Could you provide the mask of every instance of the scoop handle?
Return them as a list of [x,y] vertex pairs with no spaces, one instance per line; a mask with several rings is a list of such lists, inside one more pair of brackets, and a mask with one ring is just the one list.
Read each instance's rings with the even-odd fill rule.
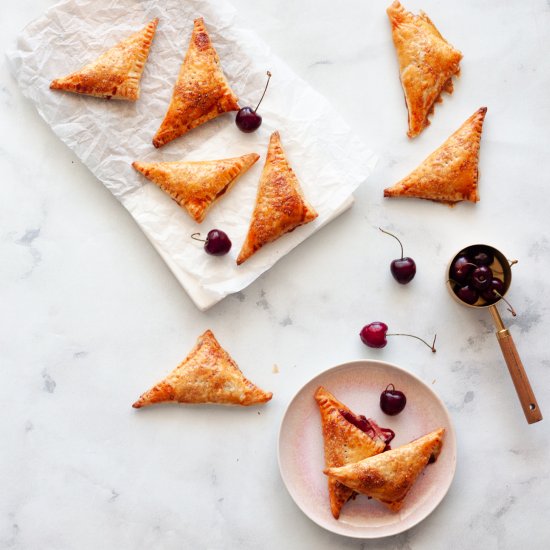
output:
[[542,420],[542,414],[540,410],[526,373],[511,335],[508,329],[504,328],[497,331],[496,335],[518,396],[526,418],[529,424],[535,423]]

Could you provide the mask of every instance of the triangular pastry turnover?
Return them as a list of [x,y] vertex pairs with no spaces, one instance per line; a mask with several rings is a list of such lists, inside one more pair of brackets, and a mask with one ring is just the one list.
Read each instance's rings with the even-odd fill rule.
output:
[[437,149],[432,153],[411,173],[393,186],[384,190],[384,197],[411,197],[431,200],[450,204],[462,201],[478,202],[479,198],[477,185],[478,179],[478,161],[481,135],[483,123],[487,108],[482,107],[463,123],[461,127],[455,132]]
[[259,155],[252,153],[239,157],[219,160],[205,161],[156,162],[151,163],[136,161],[132,163],[133,167],[171,196],[178,204],[186,209],[196,222],[201,223],[204,219],[208,210],[216,200],[229,191],[235,183],[240,175],[244,173],[259,159]]
[[166,402],[195,403],[212,403],[228,405],[241,405],[245,406],[267,402],[271,399],[272,393],[263,391],[245,378],[235,362],[220,345],[211,331],[207,330],[198,339],[195,346],[183,362],[170,373],[167,377],[141,396],[132,406],[138,408],[156,403]]
[[152,41],[158,24],[158,19],[154,19],[141,30],[123,40],[105,52],[96,59],[79,70],[62,78],[53,80],[50,85],[50,89],[60,90],[110,99],[116,99],[136,101],[139,97],[140,91],[139,84]]
[[218,55],[210,39],[202,18],[194,20],[194,27],[188,49],[182,65],[179,74],[166,115],[153,139],[153,145],[158,148],[198,126],[219,115],[229,111],[239,110],[238,99],[230,87],[221,68]]
[[266,159],[257,193],[255,206],[247,235],[237,260],[237,264],[241,264],[266,244],[270,243],[299,226],[310,222],[316,218],[318,214],[305,198],[297,178],[289,164],[285,155],[278,132],[274,132],[271,136]]
[[336,468],[327,468],[324,473],[357,492],[379,500],[395,512],[399,511],[403,505],[404,499],[420,474],[429,463],[435,461],[439,455],[443,443],[444,429],[440,428],[420,438],[402,446],[357,462]]
[[453,92],[452,77],[458,75],[460,70],[459,65],[462,56],[461,52],[452,47],[441,35],[426,14],[415,15],[405,10],[397,0],[387,9],[392,29],[392,35],[398,58],[401,80],[408,111],[409,125],[408,136],[412,138],[419,134],[429,123],[428,116],[433,112],[434,104],[440,101],[441,91]]
[[[330,392],[323,387],[319,387],[314,395],[319,407],[324,441],[325,464],[327,468],[338,467],[364,459],[382,452],[386,445],[385,441],[376,434],[372,437],[347,420],[344,415],[355,417],[357,416],[345,405],[334,397]],[[355,491],[345,486],[335,479],[328,477],[328,486],[330,505],[333,516],[338,519],[343,506],[348,500],[356,495]]]

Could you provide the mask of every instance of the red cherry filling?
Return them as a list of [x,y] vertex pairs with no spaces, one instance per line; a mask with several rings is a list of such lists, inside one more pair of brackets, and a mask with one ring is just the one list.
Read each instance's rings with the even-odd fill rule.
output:
[[356,415],[350,411],[340,409],[339,412],[346,420],[365,433],[374,439],[378,437],[383,440],[386,445],[384,451],[389,450],[390,446],[389,444],[395,436],[395,434],[392,429],[379,427],[376,422],[371,419],[367,419],[364,415]]

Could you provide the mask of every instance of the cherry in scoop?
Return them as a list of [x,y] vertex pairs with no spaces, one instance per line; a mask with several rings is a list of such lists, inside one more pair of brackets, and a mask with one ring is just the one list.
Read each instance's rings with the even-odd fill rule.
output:
[[474,251],[472,259],[473,263],[479,266],[490,266],[494,261],[494,254],[491,252],[483,248],[478,249]]
[[[502,299],[506,303],[511,314],[515,316],[516,312],[509,302],[504,298],[505,288],[504,281],[494,276],[494,272],[499,273],[498,266],[491,268],[495,260],[495,256],[491,250],[483,246],[467,248],[457,255],[453,261],[450,270],[450,281],[453,285],[453,291],[459,299],[469,305],[484,306],[491,305]],[[517,262],[511,261],[510,266]],[[481,299],[481,303],[477,302]]]
[[462,255],[457,257],[454,261],[452,265],[450,274],[452,279],[458,283],[466,283],[472,271],[477,267],[468,256]]
[[403,247],[400,239],[391,233],[381,228],[378,229],[386,234],[391,236],[397,240],[401,248],[401,258],[393,260],[390,265],[390,270],[395,280],[401,284],[407,284],[413,279],[416,273],[416,264],[412,258],[403,256]]
[[482,291],[488,289],[491,285],[493,278],[493,273],[491,269],[484,265],[475,268],[471,275],[471,283],[477,290]]
[[481,294],[482,298],[488,303],[493,303],[499,300],[503,295],[505,291],[504,284],[500,279],[493,278],[488,288],[484,290]]
[[238,128],[245,133],[251,133],[257,130],[262,123],[262,117],[257,112],[257,111],[265,95],[271,76],[271,72],[267,71],[268,79],[260,100],[255,109],[248,106],[241,108],[237,113],[235,122]]
[[467,284],[459,288],[455,289],[455,293],[459,299],[470,305],[474,304],[478,301],[479,297],[478,291],[471,285]]

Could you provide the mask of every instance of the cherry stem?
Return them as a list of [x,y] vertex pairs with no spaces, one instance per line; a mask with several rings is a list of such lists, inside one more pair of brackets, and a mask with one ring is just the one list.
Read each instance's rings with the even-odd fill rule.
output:
[[403,246],[399,238],[397,237],[393,234],[379,227],[379,230],[384,233],[391,236],[397,240],[398,241],[401,248],[401,259],[403,259]]
[[270,71],[267,71],[267,73],[268,79],[266,84],[262,95],[259,102],[254,110],[254,112],[255,114],[260,105],[264,97],[268,87],[270,79],[272,75]]
[[421,338],[417,336],[408,334],[400,333],[391,333],[393,334],[388,334],[385,336],[406,336],[414,338],[424,343],[426,346],[430,348],[433,353],[437,352],[436,351],[435,344],[437,336],[437,334],[434,335],[434,337],[433,341],[431,345]]
[[493,291],[494,293],[507,304],[508,308],[507,308],[510,313],[515,317],[517,314],[514,309],[512,305],[505,299],[503,295],[501,295],[498,291],[494,290]]
[[395,387],[393,383],[389,383],[391,384],[388,384],[385,390],[385,392],[386,390],[387,392],[391,385],[392,389],[391,391],[395,391]]
[[[509,265],[509,268],[518,263],[518,260],[508,260],[507,258],[507,261]],[[492,270],[494,273],[498,273],[503,275],[504,273],[503,271],[492,268]]]
[[198,238],[196,237],[198,236],[200,237],[200,232],[199,232],[191,234],[191,238],[193,238],[195,240],[202,242],[206,242],[206,240],[201,238]]

